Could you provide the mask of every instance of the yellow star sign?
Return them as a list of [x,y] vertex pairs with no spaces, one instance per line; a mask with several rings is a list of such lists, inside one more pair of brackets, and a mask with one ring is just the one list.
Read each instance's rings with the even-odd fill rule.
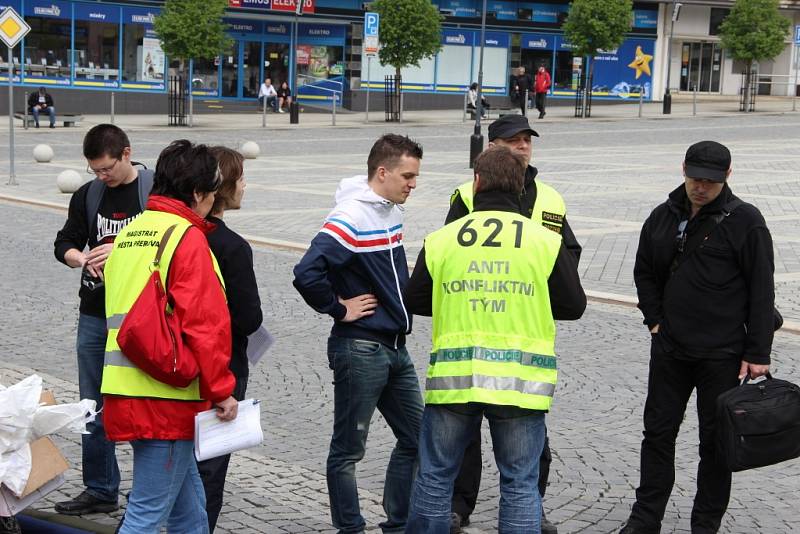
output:
[[0,15],[0,39],[9,47],[13,48],[31,29],[22,17],[12,8],[8,6]]
[[653,58],[653,56],[643,52],[641,46],[637,46],[634,60],[627,66],[637,71],[636,72],[635,79],[639,79],[642,74],[643,73],[651,77],[651,72],[649,63]]

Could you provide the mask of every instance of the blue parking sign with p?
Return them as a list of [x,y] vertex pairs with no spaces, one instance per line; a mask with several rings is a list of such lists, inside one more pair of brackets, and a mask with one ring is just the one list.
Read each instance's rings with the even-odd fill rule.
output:
[[800,45],[800,25],[796,25],[795,27],[795,31],[794,42],[796,45]]
[[367,12],[365,15],[364,36],[368,36],[377,37],[379,34],[379,14],[374,12]]

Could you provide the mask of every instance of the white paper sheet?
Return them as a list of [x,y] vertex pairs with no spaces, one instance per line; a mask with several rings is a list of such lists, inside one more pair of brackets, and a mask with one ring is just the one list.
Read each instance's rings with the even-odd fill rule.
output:
[[252,399],[247,399],[239,402],[237,418],[232,421],[223,421],[218,418],[214,409],[198,413],[195,418],[195,455],[197,460],[201,461],[259,445],[263,440],[263,433],[260,418],[260,401]]
[[247,357],[251,365],[256,365],[274,343],[275,339],[262,324],[255,332],[248,337]]

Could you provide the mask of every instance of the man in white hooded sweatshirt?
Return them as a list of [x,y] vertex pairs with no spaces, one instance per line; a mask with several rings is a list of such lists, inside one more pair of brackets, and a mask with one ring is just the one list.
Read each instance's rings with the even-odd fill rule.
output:
[[334,384],[334,427],[327,462],[327,478],[333,526],[340,534],[363,533],[367,525],[360,512],[354,466],[363,458],[371,418],[377,407],[397,438],[386,473],[383,504],[388,519],[379,525],[384,533],[404,532],[415,467],[423,405],[418,378],[405,346],[405,336],[410,333],[412,317],[403,305],[402,294],[409,276],[403,244],[403,215],[401,207],[416,186],[423,147],[406,137],[389,133],[378,139],[371,149],[367,162],[368,174],[342,180],[336,194],[336,204],[294,271],[294,285],[308,304],[318,312],[328,314],[335,320],[328,342],[328,358]]

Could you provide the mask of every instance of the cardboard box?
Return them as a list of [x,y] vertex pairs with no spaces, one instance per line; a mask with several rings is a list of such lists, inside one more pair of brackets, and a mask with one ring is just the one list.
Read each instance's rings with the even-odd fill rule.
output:
[[[49,437],[45,436],[35,441],[30,444],[32,460],[31,472],[22,495],[18,498],[6,486],[0,486],[0,516],[14,515],[59,486],[64,483],[63,473],[70,467],[58,448]],[[51,391],[43,390],[41,397],[41,403],[45,405],[55,405],[55,399]]]

